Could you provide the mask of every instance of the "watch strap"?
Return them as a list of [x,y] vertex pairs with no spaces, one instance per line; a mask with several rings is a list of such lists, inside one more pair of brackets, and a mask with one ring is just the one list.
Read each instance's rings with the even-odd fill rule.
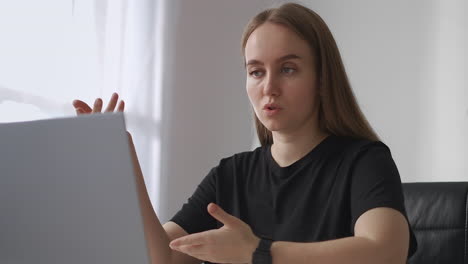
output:
[[273,242],[272,240],[264,238],[261,238],[261,239],[258,246],[255,251],[254,251],[252,260],[252,264],[271,264],[272,262],[271,250],[271,246]]

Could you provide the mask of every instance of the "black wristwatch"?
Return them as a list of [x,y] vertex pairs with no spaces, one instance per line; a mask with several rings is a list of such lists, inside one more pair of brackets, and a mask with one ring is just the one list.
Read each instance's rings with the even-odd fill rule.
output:
[[272,240],[264,238],[261,238],[261,239],[258,246],[255,251],[254,251],[252,260],[252,264],[272,264],[272,258],[270,249],[273,242]]

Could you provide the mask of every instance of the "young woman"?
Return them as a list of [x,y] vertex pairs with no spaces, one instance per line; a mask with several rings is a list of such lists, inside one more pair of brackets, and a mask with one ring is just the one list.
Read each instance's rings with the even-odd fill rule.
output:
[[[188,201],[168,223],[161,225],[150,204],[134,149],[133,153],[147,238],[153,263],[199,263],[203,261],[215,263],[360,263],[404,263],[416,248],[416,241],[407,221],[400,178],[388,147],[380,141],[359,109],[349,83],[335,42],[327,26],[317,14],[301,5],[289,3],[263,12],[254,17],[247,26],[242,39],[242,47],[247,75],[246,89],[254,110],[258,136],[262,146],[253,151],[240,153],[220,161],[219,165],[211,170]],[[93,109],[83,102],[76,100],[74,104],[78,114],[102,112],[102,100],[96,99]],[[113,112],[117,104],[118,97],[115,93],[105,111]],[[121,100],[116,110],[123,111],[125,106]]]

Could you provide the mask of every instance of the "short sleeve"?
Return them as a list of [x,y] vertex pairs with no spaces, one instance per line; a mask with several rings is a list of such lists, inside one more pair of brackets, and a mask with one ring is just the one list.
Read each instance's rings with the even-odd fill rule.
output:
[[[375,142],[361,149],[358,154],[351,172],[352,173],[351,188],[351,206],[352,224],[351,229],[354,233],[354,227],[357,220],[362,214],[371,209],[379,207],[386,207],[394,209],[402,213],[407,219],[404,203],[404,198],[400,176],[397,168],[391,156],[390,151],[386,145],[380,142]],[[409,225],[410,237],[410,245],[408,255],[409,258],[417,250],[417,243],[413,232]]]
[[169,220],[174,222],[184,229],[189,234],[200,232],[216,228],[216,221],[207,211],[208,204],[216,201],[216,168],[213,168],[198,186],[193,194],[177,213]]
[[371,209],[378,207],[389,207],[398,210],[405,216],[404,201],[400,176],[396,166],[391,156],[390,150],[382,143],[374,143],[363,148],[358,153],[352,169],[351,194],[352,231],[357,220],[362,214]]

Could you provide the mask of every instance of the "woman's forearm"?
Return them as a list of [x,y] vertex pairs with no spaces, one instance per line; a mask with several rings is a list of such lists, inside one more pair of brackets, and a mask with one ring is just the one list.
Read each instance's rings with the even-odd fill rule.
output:
[[334,240],[321,242],[307,243],[285,242],[280,241],[272,243],[271,252],[273,260],[273,264],[309,264],[313,263],[328,264],[339,264],[343,263],[352,264],[390,264],[405,263],[401,256],[395,256],[392,250],[369,239],[361,237],[350,237]]
[[172,251],[169,247],[169,239],[166,233],[153,209],[150,199],[148,195],[143,176],[138,160],[136,152],[131,135],[128,132],[129,145],[134,166],[134,172],[136,177],[136,181],[139,199],[144,225],[144,230],[148,249],[151,259],[151,263],[157,264],[162,263],[171,263],[171,257]]

